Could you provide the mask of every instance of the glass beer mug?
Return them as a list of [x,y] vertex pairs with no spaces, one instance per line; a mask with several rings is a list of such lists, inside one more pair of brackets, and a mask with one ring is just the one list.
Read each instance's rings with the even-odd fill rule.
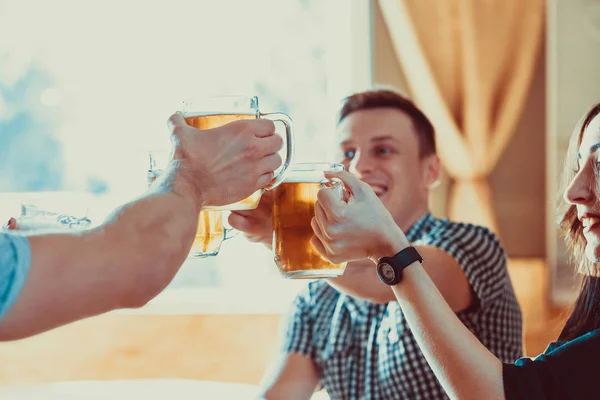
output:
[[329,180],[324,177],[324,172],[337,172],[345,169],[342,164],[317,163],[299,163],[292,166],[285,179],[273,192],[273,250],[277,266],[284,277],[294,279],[313,279],[337,277],[343,275],[347,263],[334,264],[324,259],[313,247],[310,242],[314,233],[311,226],[311,221],[315,214],[314,209],[318,191],[324,186],[334,187],[342,199],[344,191],[344,184],[338,180]]
[[[223,221],[223,211],[219,210],[203,210],[199,212],[198,221],[198,225],[195,238],[188,257],[193,258],[202,258],[218,255],[223,242],[235,236],[238,232],[231,228],[225,227]],[[149,151],[148,187],[163,173],[163,172],[169,160],[169,151]]]
[[237,120],[254,119],[262,118],[282,122],[286,131],[286,156],[281,169],[268,186],[263,189],[257,191],[247,198],[232,204],[220,206],[208,206],[204,210],[244,210],[253,209],[257,207],[264,190],[272,190],[283,181],[288,168],[291,164],[294,156],[293,135],[293,123],[288,115],[281,113],[261,113],[259,109],[259,102],[258,97],[225,96],[186,100],[183,104],[183,115],[187,124],[199,129],[212,129]]

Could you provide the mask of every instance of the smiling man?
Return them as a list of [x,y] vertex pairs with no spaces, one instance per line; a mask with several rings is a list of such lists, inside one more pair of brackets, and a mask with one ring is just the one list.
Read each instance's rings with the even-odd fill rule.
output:
[[[391,90],[376,90],[355,94],[345,99],[338,119],[339,159],[350,172],[369,184],[424,259],[424,267],[452,309],[481,342],[503,361],[512,362],[522,355],[522,322],[521,313],[506,267],[506,255],[494,234],[484,227],[453,222],[431,216],[428,206],[429,192],[438,179],[440,163],[436,153],[434,129],[427,117],[408,99]],[[389,286],[380,281],[371,260],[348,263],[345,274],[339,278],[311,282],[295,301],[287,323],[281,351],[271,370],[263,381],[261,395],[267,399],[309,399],[317,387],[324,387],[332,399],[443,399],[446,395],[421,353]],[[265,198],[257,211],[232,213],[230,225],[245,232],[248,239],[270,245],[272,233],[269,199]]]

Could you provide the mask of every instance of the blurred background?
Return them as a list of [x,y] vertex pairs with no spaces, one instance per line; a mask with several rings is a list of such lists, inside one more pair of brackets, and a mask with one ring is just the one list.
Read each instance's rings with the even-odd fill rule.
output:
[[[570,305],[577,282],[556,229],[556,209],[563,158],[574,125],[600,94],[600,2],[592,0],[239,0],[172,0],[168,1],[114,0],[0,0],[0,211],[6,212],[27,195],[66,204],[63,199],[76,197],[91,209],[106,209],[145,190],[148,149],[169,148],[165,119],[190,95],[259,95],[262,112],[285,112],[295,121],[297,161],[329,160],[336,111],[343,96],[378,85],[390,85],[410,94],[435,124],[444,171],[442,184],[432,192],[431,205],[434,214],[490,226],[499,236],[510,257],[509,270],[524,312],[527,355],[537,355],[557,334]],[[241,236],[225,243],[219,256],[199,263],[191,259],[165,292],[141,310],[124,311],[81,322],[29,339],[0,345],[0,383],[176,377],[256,384],[275,348],[279,320],[302,283],[280,279],[268,250],[246,243]]]

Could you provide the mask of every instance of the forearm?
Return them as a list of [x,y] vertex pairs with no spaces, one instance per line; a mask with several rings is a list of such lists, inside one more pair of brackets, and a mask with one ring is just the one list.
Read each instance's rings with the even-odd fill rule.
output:
[[316,366],[312,360],[305,356],[295,353],[288,353],[279,355],[272,364],[260,383],[259,395],[256,399],[265,400],[307,400],[312,397],[319,384],[320,379]]
[[[355,263],[349,263],[344,274],[336,278],[328,279],[328,283],[337,290],[348,295],[375,303],[381,304],[385,304],[392,301],[397,301],[389,286],[381,282],[376,273],[376,269],[372,265],[371,261],[367,260],[371,267],[360,265],[352,265]],[[360,261],[357,263],[362,263],[365,261]]]
[[452,311],[421,265],[416,263],[403,270],[403,281],[392,288],[403,311],[411,330],[428,362],[449,396],[456,399],[504,399],[501,362],[488,350],[477,339],[462,323]]
[[0,324],[0,339],[9,340],[27,336],[86,317],[125,307],[137,307],[143,305],[162,290],[171,280],[185,259],[192,242],[197,222],[197,207],[172,191],[156,190],[137,200],[119,208],[112,217],[99,227],[81,234],[53,234],[29,237],[32,255],[30,271],[20,296]]

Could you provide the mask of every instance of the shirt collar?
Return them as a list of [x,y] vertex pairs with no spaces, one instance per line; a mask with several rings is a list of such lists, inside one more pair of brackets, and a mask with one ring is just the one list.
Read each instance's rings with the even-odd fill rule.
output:
[[429,229],[432,224],[435,220],[434,215],[433,217],[429,211],[421,217],[409,228],[405,234],[409,242],[415,241],[421,238]]

